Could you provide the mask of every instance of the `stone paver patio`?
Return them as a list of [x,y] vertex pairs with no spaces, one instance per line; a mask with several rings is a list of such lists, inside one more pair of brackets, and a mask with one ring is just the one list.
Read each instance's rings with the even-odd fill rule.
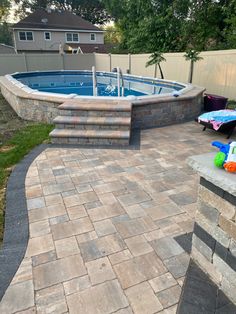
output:
[[208,131],[202,133],[201,128],[193,123],[166,127],[141,131],[140,149],[133,150],[128,149],[57,148],[52,146],[40,154],[30,166],[25,183],[30,227],[30,237],[26,254],[0,304],[0,313],[63,313],[104,314],[109,313],[126,314],[135,313],[139,314],[152,313],[172,314],[176,312],[186,271],[189,263],[189,256],[174,238],[192,231],[196,202],[198,178],[186,164],[186,157],[211,151],[210,142],[215,139],[226,141],[224,136]]

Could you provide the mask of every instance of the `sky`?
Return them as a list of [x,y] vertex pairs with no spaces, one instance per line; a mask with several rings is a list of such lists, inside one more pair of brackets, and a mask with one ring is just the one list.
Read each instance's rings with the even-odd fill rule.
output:
[[11,7],[9,16],[7,18],[7,22],[12,23],[18,22],[19,19],[17,19],[14,17],[14,13],[17,6],[14,4],[12,4],[12,7]]

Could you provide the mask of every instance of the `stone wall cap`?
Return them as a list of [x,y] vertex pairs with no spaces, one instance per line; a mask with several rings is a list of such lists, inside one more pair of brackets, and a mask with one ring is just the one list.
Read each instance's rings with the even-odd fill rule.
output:
[[187,159],[187,161],[188,165],[192,167],[199,175],[215,185],[235,196],[236,196],[236,173],[229,173],[227,172],[223,169],[217,168],[214,164],[214,158],[216,154],[215,152],[205,154],[192,156]]

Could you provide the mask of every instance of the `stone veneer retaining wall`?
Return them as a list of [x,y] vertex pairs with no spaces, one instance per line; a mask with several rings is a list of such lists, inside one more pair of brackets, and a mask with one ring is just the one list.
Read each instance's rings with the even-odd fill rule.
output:
[[182,122],[192,119],[196,118],[200,113],[202,109],[202,100],[204,89],[197,87],[193,87],[193,89],[182,95],[178,97],[168,96],[163,97],[159,97],[155,99],[143,100],[133,102],[132,121],[132,127],[135,128],[141,128],[141,129],[153,127],[159,127]]
[[[171,124],[178,123],[192,119],[199,115],[201,111],[202,101],[202,96],[205,89],[198,87],[194,87],[182,95],[178,97],[171,96],[155,97],[143,100],[138,100],[133,102],[132,111],[132,128],[143,128],[164,126]],[[26,120],[41,121],[51,123],[55,117],[59,115],[58,105],[75,97],[68,95],[64,97],[50,95],[41,95],[34,93],[29,93],[26,88],[25,90],[17,86],[11,82],[5,77],[0,77],[0,83],[1,93],[20,117]],[[90,98],[89,101],[97,102],[97,99]],[[126,100],[120,100],[121,102]]]
[[207,154],[190,158],[189,162],[193,168],[199,172],[200,176],[200,182],[198,194],[198,208],[196,213],[191,253],[192,257],[199,265],[212,279],[235,305],[236,303],[236,175],[227,172],[222,169],[214,168],[213,163],[214,154]]

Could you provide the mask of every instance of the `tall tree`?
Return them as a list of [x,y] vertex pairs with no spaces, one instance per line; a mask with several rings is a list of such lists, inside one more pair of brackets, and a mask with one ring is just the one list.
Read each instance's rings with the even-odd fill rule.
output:
[[107,12],[103,3],[102,0],[44,0],[14,0],[17,5],[18,5],[18,9],[16,13],[18,16],[22,17],[26,15],[30,12],[32,12],[39,8],[45,8],[49,6],[54,7],[58,9],[62,9],[72,11],[78,15],[94,24],[103,24],[110,20],[110,16]]
[[236,20],[236,0],[134,0],[119,0],[119,7],[116,0],[103,0],[107,9],[111,14],[121,29],[123,34],[123,40],[121,47],[133,53],[163,51],[161,52],[174,51],[181,51],[189,49],[194,49],[199,51],[206,50],[218,49],[223,47],[232,48],[236,46],[235,38]]
[[4,22],[0,24],[0,43],[2,43],[8,45],[13,45],[12,32],[8,23]]
[[0,0],[0,22],[4,21],[10,9],[11,5],[10,1],[8,0]]
[[224,23],[225,21],[225,28],[223,31],[223,35],[225,39],[224,43],[223,48],[232,49],[236,49],[236,0],[232,0],[226,8],[225,6],[225,13],[226,17]]
[[121,43],[122,38],[121,37],[121,32],[117,26],[115,25],[106,25],[106,26],[102,28],[105,32],[104,38],[104,42],[107,44],[117,44]]

